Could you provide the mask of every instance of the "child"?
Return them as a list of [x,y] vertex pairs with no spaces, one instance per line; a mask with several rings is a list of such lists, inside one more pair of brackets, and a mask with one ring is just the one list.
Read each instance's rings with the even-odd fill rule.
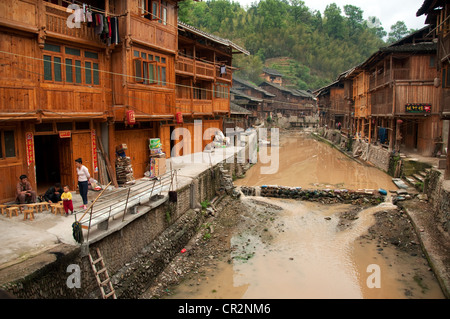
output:
[[63,205],[66,215],[67,218],[68,214],[69,209],[71,212],[71,214],[73,214],[73,210],[72,195],[69,190],[69,188],[66,184],[64,187],[64,191],[61,196],[62,202],[63,200]]

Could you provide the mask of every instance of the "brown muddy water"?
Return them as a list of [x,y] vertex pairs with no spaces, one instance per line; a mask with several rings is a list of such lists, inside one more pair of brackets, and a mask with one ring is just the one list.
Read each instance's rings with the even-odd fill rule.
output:
[[[400,254],[393,248],[384,247],[382,256],[375,242],[360,239],[375,222],[374,213],[397,208],[388,200],[378,206],[364,209],[350,227],[339,230],[339,214],[349,210],[349,205],[327,205],[314,202],[303,202],[292,200],[242,196],[241,200],[251,209],[242,216],[243,221],[230,239],[231,262],[224,261],[212,269],[202,282],[187,280],[178,286],[169,298],[186,299],[224,298],[239,299],[267,298],[276,299],[299,299],[318,298],[322,299],[365,298],[369,299],[382,298],[394,299],[411,298],[444,298],[437,282],[425,261],[418,264],[417,257]],[[325,187],[335,187],[353,189],[397,189],[388,175],[378,169],[357,163],[331,147],[306,136],[280,137],[278,173],[271,175],[261,174],[261,164],[256,164],[246,173],[246,177],[235,181],[235,185],[257,186],[266,185],[299,186],[304,188]],[[264,203],[269,207],[277,207],[276,212],[270,219],[258,220]],[[251,226],[259,223],[260,228]]]

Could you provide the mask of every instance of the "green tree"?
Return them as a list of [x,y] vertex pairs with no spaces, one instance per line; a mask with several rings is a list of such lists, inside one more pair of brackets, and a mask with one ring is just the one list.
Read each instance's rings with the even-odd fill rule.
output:
[[389,33],[388,43],[393,43],[397,41],[398,41],[404,37],[409,34],[408,28],[407,28],[406,24],[402,21],[398,21],[393,25],[391,26],[391,30]]

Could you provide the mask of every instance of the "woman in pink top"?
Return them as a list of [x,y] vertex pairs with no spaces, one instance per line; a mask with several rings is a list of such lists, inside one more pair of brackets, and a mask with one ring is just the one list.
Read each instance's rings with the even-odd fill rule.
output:
[[78,185],[81,197],[82,197],[83,203],[82,208],[85,209],[87,208],[88,198],[87,200],[88,185],[88,181],[90,177],[89,170],[83,165],[82,164],[82,160],[83,159],[79,158],[75,160],[77,173],[78,177]]

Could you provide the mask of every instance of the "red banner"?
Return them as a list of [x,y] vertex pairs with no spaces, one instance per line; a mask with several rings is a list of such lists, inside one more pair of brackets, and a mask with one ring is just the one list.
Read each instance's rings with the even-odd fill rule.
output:
[[98,166],[97,151],[96,138],[96,134],[95,130],[92,130],[91,133],[92,144],[93,160],[94,172],[98,172]]
[[30,164],[34,162],[34,140],[33,133],[31,132],[27,132],[26,135],[26,147],[27,165],[32,165]]

